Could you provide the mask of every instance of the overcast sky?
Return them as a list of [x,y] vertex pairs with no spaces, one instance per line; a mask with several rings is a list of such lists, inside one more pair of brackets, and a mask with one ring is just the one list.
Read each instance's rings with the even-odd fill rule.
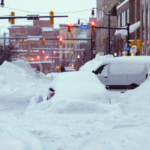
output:
[[[88,20],[89,17],[91,17],[91,9],[96,7],[96,0],[4,0],[4,4],[5,4],[4,8],[1,8],[0,6],[0,16],[10,15],[10,12],[14,11],[15,12],[15,16],[25,16],[30,14],[49,15],[49,12],[52,11],[54,12],[54,15],[68,15],[68,18],[55,18],[54,20],[55,24],[54,27],[57,28],[59,27],[58,24],[64,24],[70,21],[74,24],[75,23],[77,23],[78,19],[78,18],[82,18]],[[10,24],[7,19],[5,20],[0,20],[0,33],[1,35],[4,31],[7,32],[8,32],[7,28],[8,26],[9,28]],[[21,19],[16,19],[15,21],[15,25],[25,25],[32,24],[32,21],[29,21],[25,19],[19,20]],[[87,10],[89,11],[80,12],[76,12],[82,10]],[[63,13],[65,12],[73,12],[75,13]],[[15,10],[15,9],[19,9],[20,10]],[[27,12],[22,12],[25,11],[29,11]],[[60,13],[61,14],[56,14],[56,13]],[[80,21],[83,22],[83,21],[84,20]],[[7,9],[10,8],[12,9]],[[22,11],[18,11],[21,10],[22,10]]]

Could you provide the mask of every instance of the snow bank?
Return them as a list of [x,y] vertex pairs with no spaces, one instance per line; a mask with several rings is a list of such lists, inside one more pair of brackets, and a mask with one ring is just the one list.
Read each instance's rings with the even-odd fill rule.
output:
[[102,56],[98,54],[96,55],[96,59],[94,59],[88,62],[79,69],[79,71],[82,71],[91,72],[97,68],[99,66],[100,66],[101,63],[105,60],[111,58],[113,58],[113,55],[108,55]]
[[0,111],[4,111],[6,110],[13,111],[17,111],[19,110],[24,111],[24,110],[27,106],[30,100],[30,98],[37,94],[46,95],[46,92],[49,86],[51,81],[50,78],[47,77],[47,78],[42,74],[37,74],[31,66],[26,62],[21,60],[17,60],[12,63],[5,61],[0,67],[0,88],[1,86],[0,95]]
[[140,117],[139,116],[143,117],[150,116],[150,89],[149,91],[150,87],[150,69],[149,71],[149,75],[148,79],[137,88],[133,90],[128,91],[122,95],[121,94],[118,98],[118,102],[122,105],[124,110],[125,110],[127,114],[131,114],[136,117]]
[[[67,73],[62,73],[58,75],[54,78],[51,87],[56,90],[55,91],[55,96],[45,103],[45,101],[35,106],[35,101],[36,101],[37,97],[33,99],[34,102],[30,103],[29,107],[26,112],[27,114],[27,111],[35,109],[36,110],[43,110],[44,104],[45,106],[45,110],[49,112],[50,113],[61,113],[59,114],[67,113],[65,114],[78,113],[104,113],[108,111],[107,108],[105,109],[104,105],[106,105],[110,104],[109,98],[109,94],[108,92],[95,75],[91,73],[75,72],[65,72]],[[48,106],[50,107],[48,109],[47,105]]]
[[18,67],[23,69],[26,73],[27,74],[31,76],[35,77],[39,76],[37,77],[41,76],[44,76],[44,74],[40,72],[41,73],[37,75],[36,71],[35,73],[35,68],[32,68],[28,62],[21,60],[15,60],[17,61],[12,61],[12,63]]

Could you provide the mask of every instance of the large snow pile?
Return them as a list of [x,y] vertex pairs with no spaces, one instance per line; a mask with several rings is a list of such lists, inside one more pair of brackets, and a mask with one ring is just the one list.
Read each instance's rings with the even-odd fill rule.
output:
[[99,52],[96,56],[96,59],[94,59],[88,62],[79,69],[79,71],[83,71],[92,72],[94,70],[99,66],[100,66],[101,63],[105,60],[111,58],[113,58],[113,55],[107,55],[103,56],[99,55]]
[[124,94],[119,96],[118,98],[118,102],[122,105],[124,109],[127,114],[131,114],[136,117],[142,116],[141,117],[142,121],[144,118],[142,117],[146,117],[149,116],[150,118],[150,69],[149,71],[149,75],[148,79],[138,87],[136,89],[129,91],[128,91]]
[[[10,149],[15,150],[89,150],[150,150],[150,127],[150,94],[149,90],[150,86],[150,70],[148,79],[140,86],[137,89],[129,91],[123,94],[114,92],[107,91],[94,74],[82,71],[75,72],[57,73],[50,74],[46,76],[42,75],[38,76],[32,70],[25,62],[20,62],[11,63],[5,62],[0,68],[0,88],[1,86],[0,95],[0,150],[6,150]],[[55,88],[55,96],[47,101],[46,99],[47,91],[49,87]],[[92,67],[97,67],[97,63],[93,63]],[[85,70],[89,70],[88,66]]]
[[37,107],[35,110],[38,108],[38,110],[45,110],[50,113],[61,113],[59,114],[69,113],[67,114],[75,113],[79,114],[84,113],[95,113],[99,112],[100,113],[104,113],[108,111],[106,107],[106,110],[104,106],[106,104],[110,104],[109,94],[107,90],[105,89],[104,85],[102,85],[98,79],[93,73],[73,72],[70,73],[66,72],[68,73],[63,73],[59,74],[54,78],[52,84],[51,82],[51,87],[56,90],[55,96],[48,102],[47,103],[43,102],[41,104],[35,105],[35,100],[37,103],[37,97],[34,97],[31,102],[28,109],[26,110],[33,110],[36,105]]
[[[24,110],[28,104],[30,100],[30,98],[36,94],[43,94],[44,97],[44,95],[45,90],[49,87],[47,86],[51,84],[47,82],[47,81],[49,78],[46,79],[43,74],[37,74],[31,66],[26,62],[21,60],[17,60],[12,63],[5,61],[0,67],[0,88],[1,86],[0,95],[0,109],[3,110],[4,110],[8,109],[13,110],[17,109],[22,110],[20,109]],[[42,84],[39,82],[43,82],[43,90],[41,91]],[[4,103],[8,105],[3,105]]]

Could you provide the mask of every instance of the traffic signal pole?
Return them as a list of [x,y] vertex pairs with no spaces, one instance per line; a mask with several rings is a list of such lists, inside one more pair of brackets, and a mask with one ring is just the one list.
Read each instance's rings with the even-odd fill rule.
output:
[[69,17],[67,16],[39,16],[35,15],[31,15],[29,16],[13,16],[15,17],[11,16],[5,17],[0,17],[0,19],[21,19],[34,20],[38,20],[40,18],[52,18],[65,17]]
[[109,40],[109,55],[110,53],[110,17],[111,13],[109,11],[108,18],[108,25],[109,29],[108,30],[109,34],[108,32],[109,38],[108,36]]
[[[128,34],[127,39],[127,46],[130,47],[130,40],[129,42],[130,38],[130,25],[131,24],[127,23],[127,36]],[[128,49],[128,56],[130,56],[130,51]]]

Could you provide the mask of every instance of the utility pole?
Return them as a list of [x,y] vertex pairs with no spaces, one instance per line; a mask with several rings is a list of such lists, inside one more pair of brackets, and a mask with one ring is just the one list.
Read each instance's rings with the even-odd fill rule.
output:
[[5,42],[6,38],[5,40],[6,33],[4,33],[4,52],[5,50]]
[[[129,42],[130,38],[130,25],[131,24],[127,23],[127,36],[128,34],[127,39],[127,46],[130,47],[130,40]],[[128,50],[128,56],[130,56],[130,50]]]
[[108,42],[109,48],[109,55],[110,53],[110,16],[111,14],[109,10],[108,19],[108,28],[109,26],[108,33],[108,38],[109,44]]
[[93,42],[92,31],[91,33],[91,61],[93,57]]

